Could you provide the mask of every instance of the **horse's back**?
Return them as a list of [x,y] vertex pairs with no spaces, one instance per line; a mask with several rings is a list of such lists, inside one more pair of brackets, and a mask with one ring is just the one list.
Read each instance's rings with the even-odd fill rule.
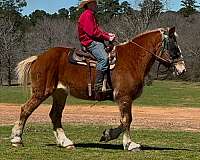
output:
[[52,48],[51,48],[46,51],[45,51],[39,55],[38,54],[37,62],[36,60],[32,67],[37,67],[41,68],[43,65],[43,67],[47,67],[54,64],[59,63],[62,58],[65,59],[67,59],[68,53],[69,52],[71,48],[58,47]]
[[53,47],[55,48],[50,48],[46,51],[39,55],[41,56],[38,57],[47,58],[53,58],[54,59],[59,57],[63,55],[64,54],[66,54],[67,56],[67,54],[71,48],[57,47]]

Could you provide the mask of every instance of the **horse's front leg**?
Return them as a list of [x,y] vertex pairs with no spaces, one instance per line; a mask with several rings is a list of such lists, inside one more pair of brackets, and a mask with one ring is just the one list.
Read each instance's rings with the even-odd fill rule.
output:
[[135,143],[131,140],[130,130],[130,126],[132,121],[132,99],[128,96],[124,96],[120,98],[119,98],[118,102],[121,116],[121,125],[124,130],[123,135],[123,144],[124,150],[132,151],[136,151],[140,150],[140,146],[141,147],[139,144]]
[[124,96],[117,99],[117,103],[118,101],[121,117],[120,123],[121,121],[121,123],[117,128],[113,129],[106,130],[103,132],[103,136],[102,136],[100,141],[104,141],[107,142],[114,139],[118,138],[121,133],[123,133],[123,142],[124,150],[132,151],[136,151],[140,150],[140,145],[133,142],[132,142],[130,134],[130,127],[132,120],[132,115],[131,111],[132,105],[132,99],[128,96]]
[[58,88],[53,94],[53,103],[52,108],[49,115],[52,121],[53,125],[54,133],[56,140],[57,144],[62,147],[66,147],[68,149],[75,149],[75,146],[74,146],[72,141],[66,137],[61,121],[63,109],[64,109],[67,96],[67,92],[61,88]]

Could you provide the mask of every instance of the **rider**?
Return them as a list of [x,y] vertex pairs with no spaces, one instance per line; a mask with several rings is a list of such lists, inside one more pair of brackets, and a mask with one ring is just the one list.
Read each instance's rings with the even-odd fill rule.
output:
[[96,73],[96,79],[94,89],[95,87],[95,92],[97,93],[102,91],[103,80],[106,73],[108,69],[109,62],[108,58],[108,54],[106,53],[105,48],[104,41],[113,41],[115,38],[115,34],[102,31],[99,27],[99,26],[96,20],[95,13],[97,7],[97,3],[96,0],[82,0],[79,7],[84,8],[84,12],[80,15],[78,22],[78,27],[79,39],[82,46],[86,47],[86,49],[92,53],[97,60]]

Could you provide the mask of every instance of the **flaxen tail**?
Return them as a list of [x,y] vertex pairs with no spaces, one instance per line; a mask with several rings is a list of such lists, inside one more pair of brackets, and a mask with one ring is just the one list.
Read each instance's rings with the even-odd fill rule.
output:
[[24,86],[25,87],[27,87],[27,85],[30,79],[30,75],[29,77],[31,65],[37,58],[37,56],[32,56],[24,60],[19,63],[18,64],[15,70],[16,70],[16,72],[18,79],[18,83]]

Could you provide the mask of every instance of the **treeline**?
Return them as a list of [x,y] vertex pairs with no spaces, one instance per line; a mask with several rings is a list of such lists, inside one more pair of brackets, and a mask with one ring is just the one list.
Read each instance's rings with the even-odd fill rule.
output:
[[[58,13],[50,14],[42,10],[37,10],[26,16],[22,16],[21,11],[28,3],[24,0],[0,0],[0,85],[4,84],[9,85],[15,83],[16,79],[15,71],[14,70],[18,62],[32,55],[39,54],[49,48],[61,46],[64,47],[80,47],[76,31],[76,26],[77,18],[83,10],[78,10],[77,6],[73,6],[68,9],[64,8],[59,9]],[[179,36],[178,40],[186,60],[188,71],[186,75],[181,79],[195,81],[200,81],[200,73],[198,70],[200,62],[200,32],[199,28],[200,22],[200,14],[198,11],[198,6],[194,0],[190,0],[182,1],[182,7],[178,12],[166,11],[164,13],[163,9],[167,7],[167,1],[153,0],[142,0],[135,10],[126,0],[119,4],[119,0],[99,0],[97,15],[99,22],[106,31],[116,33],[120,42],[123,42],[146,30],[162,27],[167,27],[176,26]],[[153,68],[151,73],[153,78],[155,77],[156,68]]]

